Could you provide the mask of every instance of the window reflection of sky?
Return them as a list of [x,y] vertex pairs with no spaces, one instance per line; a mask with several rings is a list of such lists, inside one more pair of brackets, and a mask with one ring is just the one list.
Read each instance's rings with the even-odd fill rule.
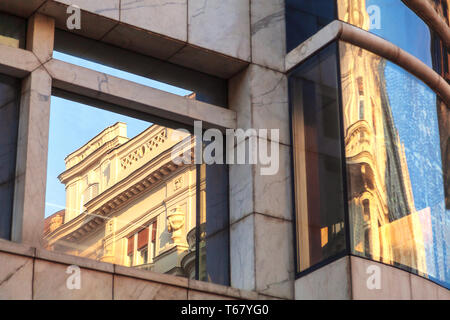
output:
[[366,0],[366,8],[372,5],[377,5],[380,9],[381,29],[372,29],[369,31],[389,41],[409,53],[413,55],[432,68],[431,43],[431,37],[429,29],[423,20],[422,20],[402,2],[398,0]]
[[[421,210],[429,207],[431,211],[431,218],[434,237],[432,243],[426,244],[428,273],[432,279],[450,288],[450,274],[447,256],[449,232],[448,228],[450,211],[445,209],[445,203],[439,134],[435,93],[424,84],[394,64],[387,62],[385,69],[386,87],[392,110],[393,118],[401,140],[404,145],[416,210]],[[418,58],[432,69],[431,48],[431,38],[428,26],[400,1],[384,0],[367,0],[366,8],[372,5],[376,5],[380,7],[381,28],[369,31],[389,41]]]

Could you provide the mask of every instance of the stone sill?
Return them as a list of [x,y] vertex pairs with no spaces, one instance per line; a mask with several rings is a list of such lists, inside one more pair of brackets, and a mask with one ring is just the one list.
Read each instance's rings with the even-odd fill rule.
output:
[[162,274],[146,270],[141,270],[133,268],[102,262],[80,257],[68,255],[39,248],[35,248],[27,245],[0,239],[0,252],[2,252],[58,263],[69,265],[75,265],[83,268],[102,272],[117,275],[168,285],[204,293],[208,293],[221,296],[225,299],[254,300],[279,299],[278,298],[265,295],[252,291],[248,291],[221,285],[164,274]]

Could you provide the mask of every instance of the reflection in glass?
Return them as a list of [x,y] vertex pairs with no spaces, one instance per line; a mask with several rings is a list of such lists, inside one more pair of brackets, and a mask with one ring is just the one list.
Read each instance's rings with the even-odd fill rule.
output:
[[286,0],[285,4],[286,10],[286,46],[287,52],[291,51],[322,28],[331,22],[336,19],[336,0]]
[[[196,267],[199,257],[196,253],[197,207],[197,193],[205,194],[206,188],[205,175],[199,178],[197,165],[192,162],[185,163],[177,161],[179,156],[194,155],[195,137],[185,130],[177,130],[55,97],[52,97],[51,105],[44,241],[48,249],[110,263],[192,278],[198,278]],[[207,265],[205,269],[205,279],[214,281],[217,270]],[[207,207],[203,196],[201,207]],[[219,188],[227,189],[226,185],[219,184]],[[201,222],[206,223],[206,214]],[[226,262],[228,252],[224,252]],[[228,279],[223,277],[225,284]]]
[[[348,201],[350,221],[351,248],[353,253],[385,263],[398,266],[428,277],[445,286],[450,287],[450,274],[447,254],[450,216],[445,207],[445,200],[438,120],[436,109],[437,103],[436,94],[423,83],[397,66],[376,55],[349,44],[340,43],[344,136],[347,173]],[[361,101],[364,106],[364,114],[360,112]],[[448,133],[440,132],[448,137]]]
[[0,238],[6,239],[10,240],[11,230],[12,212],[14,189],[16,161],[16,156],[19,115],[19,98],[21,85],[19,80],[0,74]]
[[339,120],[336,44],[331,44],[291,73],[289,79],[290,98],[293,118],[292,123],[293,133],[295,172],[295,195],[297,230],[298,271],[302,271],[314,265],[343,252],[346,248],[344,228],[344,204],[343,193],[341,143]]
[[441,52],[440,47],[444,46],[438,35],[419,17],[408,7],[402,1],[382,0],[337,0],[338,6],[338,13],[339,19],[375,34],[385,39],[418,58],[431,68],[440,73],[443,67],[448,64],[448,57],[447,50]]
[[434,8],[435,10],[447,25],[450,25],[449,17],[450,1],[448,0],[427,0]]
[[26,20],[21,18],[0,12],[0,44],[9,46],[17,48],[25,48],[26,28]]

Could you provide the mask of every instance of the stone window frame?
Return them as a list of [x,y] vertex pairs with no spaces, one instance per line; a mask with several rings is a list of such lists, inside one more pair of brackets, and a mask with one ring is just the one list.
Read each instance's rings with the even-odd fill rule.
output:
[[52,90],[62,90],[71,94],[91,98],[104,103],[116,105],[131,113],[135,111],[191,126],[197,121],[203,121],[203,128],[216,128],[223,131],[227,129],[237,129],[236,120],[237,116],[235,111],[207,103],[182,97],[137,83],[52,58],[55,32],[55,19],[50,17],[37,13],[28,19],[26,49],[15,48],[0,44],[0,73],[22,79],[17,155],[15,188],[11,234],[11,241],[25,244],[38,248],[42,248],[42,233],[45,216],[45,199],[50,107]]

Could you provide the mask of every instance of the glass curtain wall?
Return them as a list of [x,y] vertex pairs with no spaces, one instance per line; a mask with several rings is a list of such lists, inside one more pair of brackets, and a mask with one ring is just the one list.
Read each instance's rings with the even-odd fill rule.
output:
[[[393,265],[421,275],[449,288],[450,282],[450,270],[448,257],[450,212],[448,165],[450,159],[448,115],[450,109],[434,92],[419,80],[398,66],[358,47],[338,42],[338,58],[334,43],[323,49],[290,73],[289,83],[292,124],[296,217],[297,226],[298,272],[307,270],[345,252]],[[415,56],[449,81],[448,51],[439,37],[429,26],[401,1],[381,0],[336,0],[339,19],[380,36]],[[292,49],[324,26],[318,23],[324,15],[312,14],[318,2],[292,1],[286,5],[296,6],[297,10],[309,12],[314,20],[300,19],[300,14],[294,10],[287,14],[287,37]],[[438,13],[448,21],[448,10],[445,1],[432,1]],[[307,35],[299,31],[303,22],[311,26]]]
[[437,95],[422,82],[398,66],[374,54],[352,45],[340,42],[340,57],[343,112],[342,117],[344,132],[348,204],[350,221],[351,253],[389,264],[398,266],[432,279],[448,287],[450,283],[450,274],[447,256],[450,214],[445,205],[444,176],[440,144],[440,135],[448,136],[448,132],[440,132],[436,107]]

